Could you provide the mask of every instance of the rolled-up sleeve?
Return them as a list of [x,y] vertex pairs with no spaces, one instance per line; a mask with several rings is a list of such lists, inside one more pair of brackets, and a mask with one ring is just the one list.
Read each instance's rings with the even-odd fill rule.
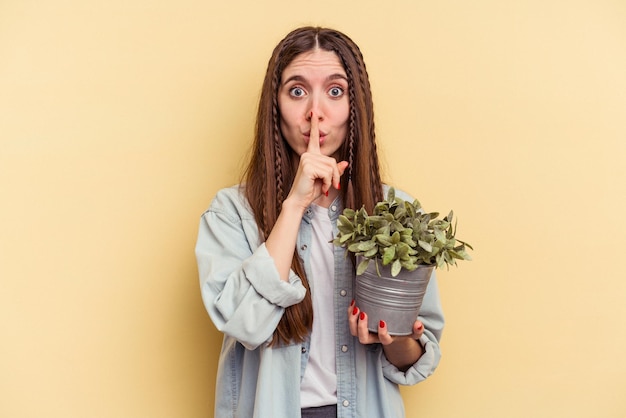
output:
[[433,374],[439,363],[441,357],[440,342],[444,326],[444,318],[439,296],[439,292],[435,273],[433,271],[420,311],[418,319],[423,322],[425,330],[419,341],[424,349],[422,356],[405,372],[401,371],[388,361],[384,355],[382,354],[383,375],[389,380],[395,383],[403,385],[413,385],[422,381]]
[[271,303],[279,306],[285,308],[300,302],[304,297],[305,289],[301,282],[300,278],[291,271],[288,283],[280,279],[274,261],[269,255],[264,243],[253,253],[254,254],[243,262],[243,267],[244,275],[257,292],[265,299]]
[[291,271],[288,283],[281,280],[273,260],[261,240],[253,216],[246,208],[236,190],[231,188],[220,191],[207,211],[202,216],[200,223],[195,251],[197,260],[203,302],[213,322],[219,330],[241,342],[246,348],[253,349],[270,340],[276,327],[282,316],[285,308],[301,301],[304,297],[306,291],[299,278]]

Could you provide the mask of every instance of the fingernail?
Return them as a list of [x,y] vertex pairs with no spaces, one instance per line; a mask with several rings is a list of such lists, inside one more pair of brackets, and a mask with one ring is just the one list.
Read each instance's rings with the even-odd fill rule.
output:
[[325,196],[328,197],[329,196],[329,192],[328,189],[325,193]]
[[353,306],[355,302],[354,298],[353,300],[352,298],[350,305],[351,306]]
[[384,321],[382,320],[380,320],[379,324],[380,328],[385,328],[385,324],[386,325]]
[[356,306],[353,308],[352,315],[356,315],[358,313],[358,309]]
[[365,313],[363,312],[361,312],[359,318],[361,319],[359,320],[364,320],[365,318]]
[[338,181],[336,188],[338,190],[340,190],[341,186],[339,182]]

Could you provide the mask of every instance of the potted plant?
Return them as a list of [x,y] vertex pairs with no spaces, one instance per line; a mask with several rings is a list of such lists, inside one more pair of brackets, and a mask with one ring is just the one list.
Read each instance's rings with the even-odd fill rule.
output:
[[357,264],[356,271],[357,277],[355,299],[358,307],[368,315],[368,328],[376,333],[381,319],[388,323],[388,330],[391,335],[408,335],[412,333],[412,326],[417,317],[432,272],[436,268],[456,266],[458,260],[472,260],[466,249],[473,249],[469,244],[456,238],[456,226],[453,222],[453,211],[440,220],[438,212],[426,213],[417,199],[411,202],[396,197],[394,188],[389,188],[386,199],[377,203],[372,214],[368,214],[363,207],[359,210],[345,209],[338,219],[338,233],[333,241],[334,245],[346,248],[347,253],[355,254]]

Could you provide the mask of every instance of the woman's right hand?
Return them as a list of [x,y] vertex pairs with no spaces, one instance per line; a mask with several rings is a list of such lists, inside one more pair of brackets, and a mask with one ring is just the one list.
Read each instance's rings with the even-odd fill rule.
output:
[[335,158],[323,155],[320,148],[319,118],[311,112],[311,127],[309,141],[306,152],[301,155],[297,172],[292,187],[286,200],[291,200],[303,209],[307,207],[315,200],[323,195],[327,195],[332,187],[338,190],[340,187],[340,177],[348,166],[348,161],[337,162]]
[[270,255],[274,260],[281,279],[288,281],[296,241],[303,213],[310,204],[321,196],[326,195],[334,185],[334,190],[339,190],[340,177],[348,166],[348,162],[344,161],[337,163],[335,158],[323,155],[320,146],[319,120],[317,116],[311,118],[311,131],[306,152],[302,153],[295,179],[289,194],[282,205],[281,211],[273,228],[266,240],[266,246]]

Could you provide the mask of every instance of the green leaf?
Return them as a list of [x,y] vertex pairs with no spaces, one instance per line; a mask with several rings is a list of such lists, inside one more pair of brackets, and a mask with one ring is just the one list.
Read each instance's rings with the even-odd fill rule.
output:
[[342,244],[344,243],[350,239],[352,239],[354,235],[353,233],[349,233],[344,235],[339,238],[339,243]]
[[358,246],[358,250],[361,251],[368,251],[376,247],[376,242],[373,240],[367,240],[369,241],[364,241],[359,243]]
[[383,257],[382,259],[383,265],[387,265],[392,261],[393,261],[396,254],[396,247],[397,246],[393,245],[385,248],[383,252]]
[[441,242],[444,243],[446,242],[446,238],[442,231],[438,229],[435,229],[434,232],[436,239]]
[[442,268],[445,264],[445,260],[442,254],[440,253],[441,254],[437,254],[436,258],[437,264],[437,268]]
[[352,222],[346,215],[342,214],[338,216],[338,223],[342,225],[348,226],[349,224],[351,227],[352,223]]
[[345,217],[352,218],[356,215],[356,211],[350,208],[346,208],[345,210],[344,208],[343,214]]
[[391,273],[393,277],[396,277],[399,273],[401,269],[402,266],[399,260],[395,260],[392,264],[391,269]]
[[433,248],[432,245],[427,242],[420,240],[418,240],[418,245],[423,249],[428,252],[432,252]]
[[368,258],[372,258],[376,256],[379,250],[380,249],[376,246],[365,252],[364,251],[363,256]]
[[376,234],[381,234],[387,236],[390,234],[390,227],[388,223],[385,222],[383,222],[380,227],[379,225],[376,231]]
[[404,269],[409,271],[413,271],[417,268],[417,264],[412,260],[408,260],[410,261],[401,261],[401,265]]
[[396,231],[402,231],[405,229],[403,224],[396,220],[395,220],[391,222],[391,228]]
[[397,246],[396,251],[398,258],[403,259],[408,257],[411,249],[408,245],[402,245],[402,243]]
[[405,217],[407,212],[403,204],[402,206],[398,206],[394,214],[394,218],[397,220],[399,220]]
[[417,243],[413,240],[412,235],[408,234],[402,234],[401,241],[401,243],[405,244],[408,246],[413,248],[416,247]]
[[466,252],[464,248],[460,247],[455,248],[457,249],[451,251],[452,255],[456,257],[455,258],[463,260],[471,261],[472,259],[470,255]]
[[382,234],[378,234],[374,236],[374,239],[382,245],[382,246],[387,247],[393,244],[393,243],[390,237],[386,235]]
[[369,264],[370,260],[366,258],[361,261],[357,267],[356,275],[361,275],[366,271]]

